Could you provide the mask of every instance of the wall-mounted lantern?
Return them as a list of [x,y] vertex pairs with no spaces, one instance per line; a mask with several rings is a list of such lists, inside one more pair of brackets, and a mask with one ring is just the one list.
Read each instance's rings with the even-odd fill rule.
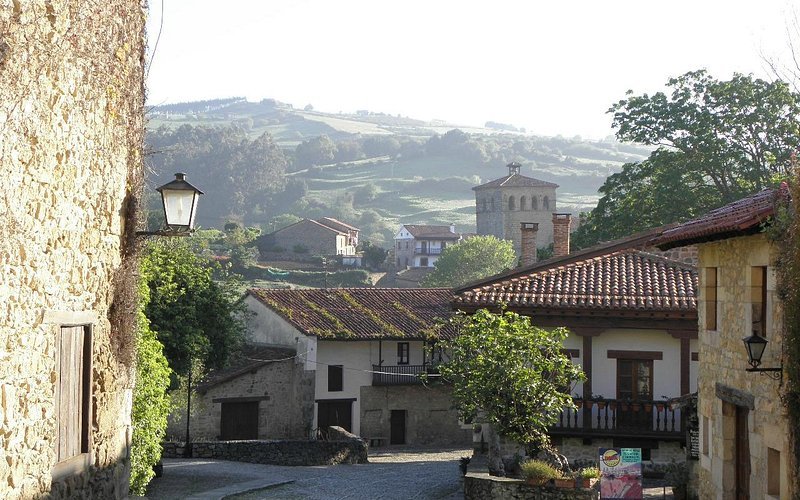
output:
[[752,335],[743,339],[748,357],[748,362],[752,367],[745,370],[749,372],[758,372],[765,373],[776,381],[782,378],[782,367],[770,367],[768,368],[760,367],[762,357],[768,342],[765,338],[757,335]]
[[182,236],[189,235],[194,229],[194,225],[199,195],[205,194],[187,181],[185,173],[176,173],[174,180],[157,188],[162,198],[162,204],[166,223],[164,229],[155,232],[141,231],[136,234],[143,235]]

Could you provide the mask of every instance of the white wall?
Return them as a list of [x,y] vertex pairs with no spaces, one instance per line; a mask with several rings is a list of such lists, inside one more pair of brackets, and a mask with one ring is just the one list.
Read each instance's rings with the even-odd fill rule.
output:
[[254,343],[295,348],[298,355],[298,362],[305,362],[305,370],[314,370],[317,353],[317,337],[307,336],[303,334],[275,312],[267,307],[253,296],[249,295],[245,299],[245,303],[250,311],[256,313],[248,318],[247,333],[247,340]]

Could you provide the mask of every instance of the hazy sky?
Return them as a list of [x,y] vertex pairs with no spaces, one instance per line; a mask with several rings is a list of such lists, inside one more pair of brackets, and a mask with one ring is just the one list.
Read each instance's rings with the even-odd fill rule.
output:
[[[269,97],[301,107],[310,103],[318,110],[335,112],[365,109],[426,119],[442,119],[462,125],[480,125],[489,120],[513,124],[538,134],[601,138],[613,133],[606,110],[630,88],[638,93],[659,91],[668,78],[703,67],[719,78],[728,78],[734,72],[766,74],[760,54],[778,55],[787,48],[786,20],[793,18],[790,0],[727,1],[697,0],[568,1],[442,0],[163,0],[163,28],[148,75],[149,105],[242,95],[253,101]],[[150,0],[149,45],[154,46],[162,15],[162,0]]]

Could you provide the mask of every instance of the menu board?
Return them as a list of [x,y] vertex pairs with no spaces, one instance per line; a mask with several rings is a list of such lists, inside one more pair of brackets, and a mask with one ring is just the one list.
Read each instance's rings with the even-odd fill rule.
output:
[[697,429],[688,429],[687,432],[687,455],[689,459],[698,460],[699,458],[699,441],[700,443],[699,430]]
[[610,499],[641,499],[643,494],[642,485],[642,457],[641,448],[600,448],[599,452],[601,476],[600,481],[600,492],[601,500]]

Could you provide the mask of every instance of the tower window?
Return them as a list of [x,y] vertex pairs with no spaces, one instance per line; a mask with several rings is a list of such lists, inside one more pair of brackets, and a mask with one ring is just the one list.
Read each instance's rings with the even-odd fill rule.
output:
[[532,196],[531,199],[531,210],[538,210],[538,199],[536,196]]
[[515,200],[514,196],[510,196],[508,200],[508,207],[509,211],[512,211],[516,209],[515,204]]
[[520,211],[525,211],[526,209],[526,198],[524,195],[520,197]]

